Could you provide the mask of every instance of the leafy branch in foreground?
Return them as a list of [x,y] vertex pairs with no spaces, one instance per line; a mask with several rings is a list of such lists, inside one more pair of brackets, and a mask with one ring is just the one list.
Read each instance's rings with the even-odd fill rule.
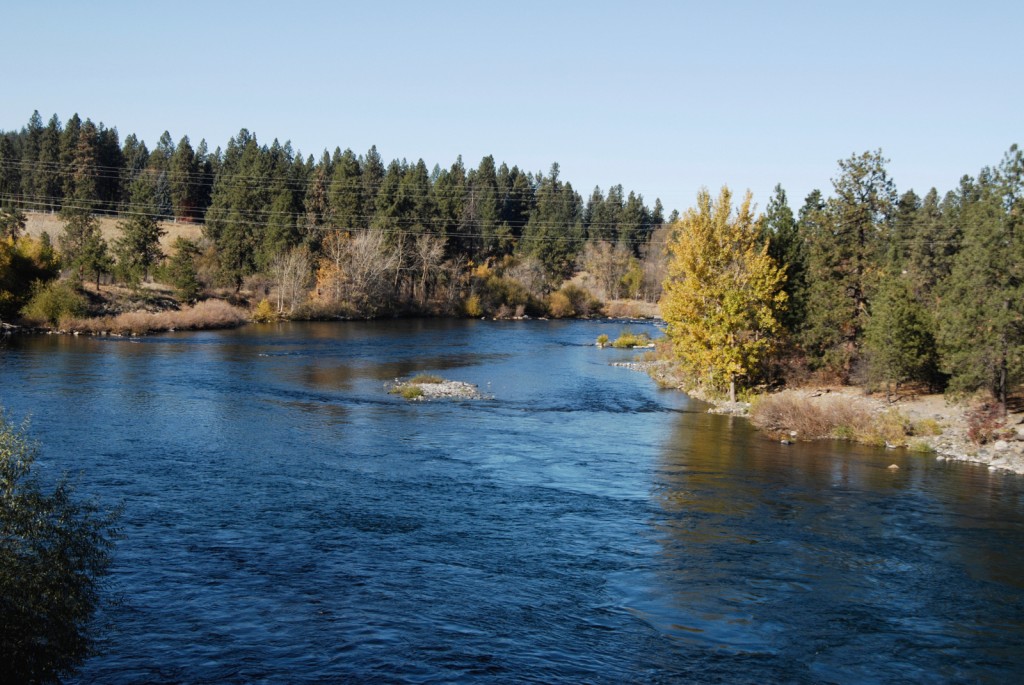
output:
[[0,656],[8,682],[54,682],[73,671],[94,649],[92,618],[101,601],[102,583],[110,565],[113,542],[118,533],[115,523],[118,513],[102,511],[96,503],[77,500],[71,485],[63,478],[49,495],[31,472],[40,448],[26,435],[26,426],[13,426],[0,410],[0,618]]

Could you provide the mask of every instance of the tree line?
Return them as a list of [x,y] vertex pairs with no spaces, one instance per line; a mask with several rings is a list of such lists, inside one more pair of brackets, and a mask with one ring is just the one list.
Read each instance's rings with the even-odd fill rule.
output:
[[[440,256],[440,263],[480,265],[515,258],[536,260],[550,283],[573,273],[586,244],[607,243],[641,259],[653,233],[665,222],[660,201],[648,208],[641,195],[614,184],[606,193],[597,187],[585,201],[561,175],[557,162],[546,172],[528,172],[485,156],[475,168],[467,168],[460,157],[447,168],[396,159],[386,163],[374,146],[361,156],[348,149],[303,157],[287,143],[262,144],[246,128],[212,152],[203,140],[194,148],[186,135],[176,143],[166,131],[152,150],[132,133],[121,144],[117,130],[74,115],[63,125],[55,114],[45,125],[37,111],[22,130],[0,133],[0,207],[59,212],[72,223],[65,251],[80,270],[98,276],[122,265],[121,277],[138,277],[159,261],[160,255],[147,253],[158,220],[202,223],[211,252],[211,281],[238,289],[249,276],[273,273],[276,260],[295,249],[304,249],[315,268],[350,244],[338,244],[368,232],[396,258],[404,296],[423,288],[424,254]],[[120,250],[105,255],[88,218],[104,214],[117,215],[129,229]]]
[[960,392],[988,390],[1005,406],[1009,392],[1024,379],[1024,153],[1013,144],[998,165],[983,168],[976,177],[963,175],[957,187],[942,194],[933,187],[922,196],[911,190],[898,194],[880,149],[841,160],[829,197],[814,189],[795,214],[782,187],[777,185],[762,217],[752,215],[749,196],[734,210],[728,187],[714,201],[706,189],[675,226],[669,248],[669,275],[662,307],[676,355],[699,383],[721,390],[784,379],[791,382],[813,378],[893,387],[907,382]]

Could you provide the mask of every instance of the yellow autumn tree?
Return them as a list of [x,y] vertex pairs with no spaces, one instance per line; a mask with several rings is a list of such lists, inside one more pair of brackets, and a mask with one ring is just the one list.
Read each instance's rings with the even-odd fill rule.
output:
[[698,193],[697,206],[686,211],[675,226],[668,246],[670,259],[661,307],[675,355],[690,376],[716,390],[729,389],[730,399],[735,402],[736,381],[749,380],[761,360],[773,350],[780,327],[777,315],[785,304],[784,272],[769,255],[766,241],[761,240],[760,223],[753,214],[749,190],[734,214],[732,207],[732,193],[724,186],[714,203],[706,188]]

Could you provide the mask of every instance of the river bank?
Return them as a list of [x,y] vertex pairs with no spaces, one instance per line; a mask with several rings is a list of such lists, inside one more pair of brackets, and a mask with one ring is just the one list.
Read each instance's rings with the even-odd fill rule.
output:
[[[952,401],[942,394],[906,394],[887,399],[883,393],[871,393],[859,387],[818,387],[783,390],[754,398],[752,402],[731,402],[686,389],[669,364],[663,361],[637,361],[616,365],[647,373],[662,386],[674,388],[710,405],[707,412],[745,417],[770,436],[783,442],[826,439],[843,439],[934,455],[937,460],[964,461],[986,465],[989,469],[1024,474],[1024,411],[1009,411],[1004,418],[981,407],[978,402]],[[838,433],[827,426],[827,421],[819,421],[826,428],[800,430],[800,415],[834,413],[839,406],[850,416],[858,417],[860,425],[840,427]],[[783,411],[767,418],[758,417],[758,412],[766,403],[783,398],[795,407],[787,416]]]

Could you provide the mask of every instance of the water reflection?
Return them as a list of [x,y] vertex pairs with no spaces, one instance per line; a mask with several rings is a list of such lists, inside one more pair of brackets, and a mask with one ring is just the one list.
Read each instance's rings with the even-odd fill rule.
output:
[[[899,451],[888,452],[838,443],[781,445],[723,417],[687,414],[679,417],[672,438],[662,449],[654,493],[660,512],[651,523],[661,548],[655,578],[635,603],[636,612],[667,635],[691,644],[762,656],[791,673],[837,681],[912,679],[934,672],[954,678],[983,676],[1020,662],[1006,636],[1000,638],[996,624],[1020,634],[1023,598],[1019,577],[1009,578],[1006,570],[1024,568],[1024,538],[1019,527],[999,526],[1001,515],[1019,516],[1020,488],[1015,482],[1007,495],[977,487],[977,471],[969,468],[937,475],[933,460]],[[972,661],[949,660],[946,651],[976,644],[980,633],[988,640]],[[891,462],[901,466],[899,472],[886,469]]]

